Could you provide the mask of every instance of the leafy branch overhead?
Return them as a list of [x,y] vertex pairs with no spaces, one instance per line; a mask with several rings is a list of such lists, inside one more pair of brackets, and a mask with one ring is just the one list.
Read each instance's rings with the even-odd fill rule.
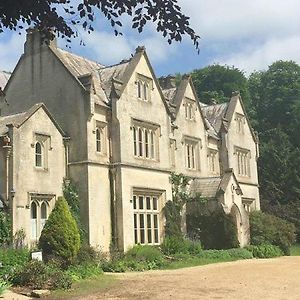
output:
[[143,32],[145,25],[149,22],[153,22],[156,26],[156,30],[164,36],[170,45],[174,41],[181,41],[184,34],[188,35],[194,43],[196,49],[199,51],[199,37],[190,26],[189,17],[182,13],[181,8],[178,4],[177,0],[79,0],[75,6],[73,0],[28,0],[24,1],[16,0],[1,0],[0,7],[0,32],[7,28],[11,30],[17,30],[22,29],[24,24],[36,27],[45,33],[49,37],[53,37],[50,29],[65,38],[70,42],[70,38],[78,36],[78,27],[82,26],[84,30],[90,32],[94,30],[94,25],[96,18],[99,13],[104,16],[113,28],[115,35],[121,35],[122,24],[121,17],[126,16],[131,18],[131,26],[139,32]]

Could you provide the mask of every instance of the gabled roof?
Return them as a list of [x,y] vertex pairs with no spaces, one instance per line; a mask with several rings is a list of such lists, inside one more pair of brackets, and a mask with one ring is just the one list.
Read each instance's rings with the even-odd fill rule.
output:
[[217,197],[220,192],[223,193],[228,189],[229,183],[231,178],[233,177],[236,183],[237,187],[236,192],[237,192],[242,195],[242,191],[237,180],[232,168],[225,171],[225,172],[222,176],[216,177],[198,178],[193,180],[190,184],[190,188],[192,195],[200,194],[202,196],[200,197],[209,198],[213,198]]
[[4,71],[0,71],[0,89],[2,89],[3,90],[7,83],[11,75],[11,73]]
[[8,126],[12,126],[18,128],[22,126],[38,109],[42,108],[49,117],[58,130],[62,135],[62,136],[66,136],[64,132],[57,122],[43,103],[38,103],[34,105],[31,108],[26,111],[16,114],[0,117],[0,136],[2,136],[8,133]]
[[226,112],[229,104],[227,103],[223,103],[219,104],[202,106],[201,108],[203,113],[205,117],[218,134],[219,133],[223,122],[226,117]]

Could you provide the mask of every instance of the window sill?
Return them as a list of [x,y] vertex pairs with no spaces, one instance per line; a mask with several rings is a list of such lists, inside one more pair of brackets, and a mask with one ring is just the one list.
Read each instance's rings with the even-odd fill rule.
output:
[[142,157],[134,156],[135,159],[140,161],[147,162],[158,162],[160,161],[154,158],[146,158]]
[[50,170],[48,168],[38,167],[35,166],[34,169],[38,172],[47,172]]

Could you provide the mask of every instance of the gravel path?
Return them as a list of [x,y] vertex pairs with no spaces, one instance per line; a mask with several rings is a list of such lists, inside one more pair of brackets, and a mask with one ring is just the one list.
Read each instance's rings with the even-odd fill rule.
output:
[[83,298],[88,300],[101,299],[205,299],[237,299],[241,300],[248,299],[264,299],[281,300],[300,299],[300,257],[281,257],[281,258],[262,260],[248,260],[216,264],[176,270],[164,271],[153,271],[142,273],[129,273],[116,275],[120,280],[117,285],[99,294],[87,296]]

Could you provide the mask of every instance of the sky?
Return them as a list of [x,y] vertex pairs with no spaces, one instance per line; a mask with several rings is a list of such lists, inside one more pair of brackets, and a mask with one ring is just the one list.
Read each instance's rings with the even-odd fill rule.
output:
[[[190,17],[191,26],[201,38],[200,43],[200,55],[196,51],[192,42],[187,37],[180,43],[168,44],[166,39],[156,32],[153,24],[148,24],[145,31],[141,34],[130,28],[130,24],[125,21],[123,32],[123,36],[115,37],[112,30],[107,23],[105,19],[99,16],[94,24],[95,32],[90,35],[84,32],[80,34],[86,46],[80,45],[80,39],[73,39],[70,51],[97,61],[105,65],[115,64],[130,56],[138,45],[144,45],[157,76],[179,73],[184,73],[216,63],[237,67],[249,75],[254,71],[264,70],[273,62],[277,60],[292,60],[300,64],[300,0],[178,0],[183,12]],[[23,51],[23,46],[25,39],[25,33],[19,35],[15,32],[6,31],[0,35],[0,70],[12,71]],[[65,48],[66,41],[59,39],[59,47]]]

